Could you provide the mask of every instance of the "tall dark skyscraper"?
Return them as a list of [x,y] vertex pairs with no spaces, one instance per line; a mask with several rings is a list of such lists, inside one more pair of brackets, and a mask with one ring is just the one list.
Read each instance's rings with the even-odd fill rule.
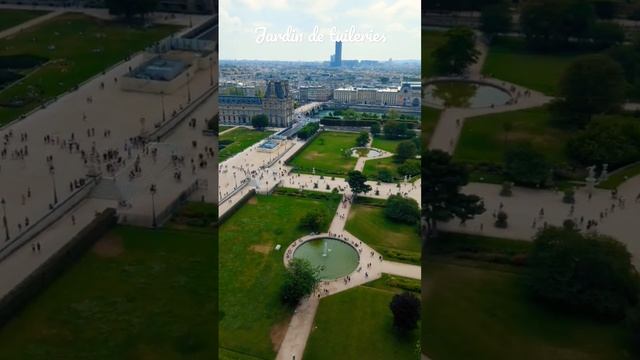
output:
[[331,66],[339,67],[342,63],[342,42],[340,41],[336,41],[335,46],[335,52],[334,54],[331,58]]

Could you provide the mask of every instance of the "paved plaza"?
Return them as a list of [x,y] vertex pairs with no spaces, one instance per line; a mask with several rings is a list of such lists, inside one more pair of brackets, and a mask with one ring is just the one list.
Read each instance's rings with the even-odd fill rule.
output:
[[[204,134],[206,123],[216,112],[216,91],[208,71],[197,71],[187,86],[163,97],[158,94],[122,91],[118,86],[118,78],[147,59],[140,53],[102,73],[98,74],[74,91],[64,95],[48,106],[1,128],[0,195],[6,202],[7,227],[0,228],[3,240],[8,232],[10,239],[4,242],[5,246],[16,239],[32,239],[0,263],[0,267],[5,269],[0,276],[0,292],[5,294],[89,223],[96,213],[110,207],[116,208],[121,222],[151,227],[154,209],[158,217],[165,215],[181,194],[190,195],[192,200],[214,203],[217,198],[216,168],[214,155],[218,151],[212,137]],[[191,20],[195,27],[210,17],[202,16],[190,18],[181,16],[176,19],[167,19],[173,23],[185,25]],[[28,236],[34,224],[49,224],[36,237]],[[40,243],[43,250],[36,254],[31,252],[30,243]],[[102,10],[81,10],[93,16],[95,11],[105,17],[111,17]],[[151,135],[162,131],[162,136],[142,141],[141,136]],[[158,191],[152,196],[149,189],[153,183]],[[88,196],[76,195],[86,189]],[[191,29],[185,27],[176,37]],[[163,101],[166,120],[163,122]],[[88,177],[90,173],[99,176]]]

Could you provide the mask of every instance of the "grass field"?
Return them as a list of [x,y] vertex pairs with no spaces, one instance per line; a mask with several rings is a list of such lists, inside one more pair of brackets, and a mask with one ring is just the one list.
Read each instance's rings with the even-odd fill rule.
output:
[[600,183],[597,187],[611,190],[615,189],[626,181],[636,176],[640,175],[640,163],[636,163],[623,169],[616,171],[610,174],[608,179]]
[[394,140],[376,136],[373,139],[371,147],[381,149],[395,154],[397,146],[402,140]]
[[221,225],[219,243],[220,345],[229,356],[230,351],[266,359],[275,359],[276,349],[285,334],[292,311],[282,305],[280,299],[280,290],[284,277],[283,252],[273,250],[278,243],[285,249],[292,242],[308,232],[298,228],[299,221],[309,210],[320,209],[327,212],[328,219],[335,212],[340,198],[334,196],[329,199],[314,199],[281,195],[254,197]]
[[49,59],[49,62],[33,71],[19,83],[5,89],[0,94],[0,103],[6,103],[16,99],[32,99],[21,106],[13,107],[0,107],[0,124],[4,124],[37,107],[42,103],[70,89],[97,74],[131,54],[144,48],[178,30],[175,26],[155,26],[143,30],[116,23],[110,23],[77,13],[68,13],[29,28],[13,37],[0,39],[0,47],[3,55],[26,54],[41,56]]
[[[383,207],[372,206],[360,204],[353,204],[345,227],[346,230],[381,253],[386,257],[391,257],[396,260],[413,263],[419,262],[421,249],[421,240],[418,231],[418,226],[411,226],[394,222],[386,218],[383,213]],[[407,258],[401,259],[395,258],[394,254],[401,254]]]
[[219,152],[219,161],[221,162],[241,152],[252,145],[266,138],[274,132],[262,131],[246,128],[239,128],[223,134],[219,137],[219,141],[231,140],[232,142]]
[[21,10],[6,9],[2,9],[0,12],[0,31],[2,31],[13,27],[40,16],[44,15],[48,12],[43,11]]
[[332,176],[334,175],[343,176],[353,169],[357,160],[356,158],[350,156],[345,156],[345,152],[349,149],[356,146],[355,141],[358,135],[357,133],[327,132],[322,132],[319,136],[314,139],[304,150],[293,158],[290,164],[295,167],[297,172],[311,173],[315,167],[315,174]]
[[395,292],[362,286],[341,293],[330,296],[321,300],[315,319],[314,327],[308,341],[305,351],[304,359],[317,360],[331,359],[340,360],[363,359],[418,359],[417,345],[419,337],[419,331],[415,330],[406,336],[401,336],[392,327],[393,318],[388,306]]
[[390,172],[395,179],[402,179],[402,176],[398,172],[398,163],[394,162],[394,157],[387,157],[387,158],[368,160],[366,161],[362,173],[370,180],[378,180],[378,175],[381,170],[386,170]]
[[541,92],[547,95],[557,95],[557,85],[564,71],[572,61],[584,53],[568,52],[553,54],[543,54],[533,52],[527,49],[523,39],[509,38],[497,38],[491,46],[483,68],[483,74],[530,88]]
[[436,48],[446,41],[446,36],[445,38],[444,32],[436,31],[422,31],[422,51],[421,55],[422,67],[422,77],[427,78],[435,76],[435,71],[433,63],[432,54]]
[[[531,143],[534,148],[545,155],[547,159],[555,163],[568,162],[563,146],[571,134],[555,128],[550,125],[551,116],[545,107],[488,115],[467,119],[464,124],[460,139],[454,154],[454,160],[475,163],[484,163],[491,162],[501,164],[504,159],[504,155],[508,146],[516,142],[526,141]],[[512,129],[506,133],[503,125],[507,122],[511,122]]]
[[423,351],[431,358],[445,360],[469,359],[484,360],[508,360],[512,359],[533,360],[543,359],[566,360],[580,359],[587,360],[630,359],[626,337],[626,330],[623,325],[603,324],[550,311],[530,301],[522,284],[524,275],[508,272],[491,270],[480,267],[459,266],[440,262],[426,261],[423,266],[424,285],[423,296],[423,309],[433,309],[433,311],[424,311],[422,322],[423,339],[422,344]]
[[181,230],[154,230],[130,227],[117,227],[102,239],[85,255],[31,302],[20,314],[0,330],[0,343],[3,359],[105,359],[214,359],[217,349],[216,310],[217,251],[214,232],[204,228],[193,228]]
[[422,143],[423,149],[427,149],[430,139],[437,124],[440,114],[440,110],[424,106],[422,108]]

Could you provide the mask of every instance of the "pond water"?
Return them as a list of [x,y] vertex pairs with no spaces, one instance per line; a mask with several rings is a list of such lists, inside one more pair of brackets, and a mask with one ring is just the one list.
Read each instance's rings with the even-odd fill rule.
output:
[[309,241],[299,246],[294,252],[293,257],[305,259],[310,262],[313,267],[320,268],[319,276],[321,280],[330,280],[339,278],[350,274],[355,271],[359,263],[359,255],[354,247],[340,240],[329,238],[323,238]]
[[511,99],[510,95],[506,92],[496,87],[477,83],[458,81],[443,81],[429,84],[425,89],[425,102],[431,104],[448,107],[472,108],[487,107],[494,105],[503,105]]

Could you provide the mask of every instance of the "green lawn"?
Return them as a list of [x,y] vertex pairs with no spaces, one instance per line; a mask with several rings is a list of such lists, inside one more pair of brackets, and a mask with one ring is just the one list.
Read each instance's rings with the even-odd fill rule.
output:
[[428,78],[436,75],[432,59],[432,54],[436,48],[446,41],[446,37],[443,32],[437,31],[422,31],[422,51],[421,55],[422,63],[422,78]]
[[252,145],[266,138],[274,132],[268,131],[260,131],[241,127],[223,134],[219,137],[219,141],[233,141],[219,152],[219,161],[221,162],[241,152]]
[[417,344],[420,332],[416,330],[404,336],[397,333],[392,326],[393,318],[389,306],[394,292],[363,286],[330,296],[321,300],[314,322],[314,327],[307,343],[304,358],[309,360],[320,359],[350,360],[355,359],[381,360],[386,359],[418,359]]
[[372,147],[375,148],[381,149],[387,151],[391,153],[395,153],[398,144],[404,140],[397,140],[387,139],[383,137],[376,136],[375,138],[374,136],[372,143]]
[[266,359],[274,359],[276,352],[273,342],[278,345],[284,335],[292,311],[282,305],[280,299],[280,290],[284,277],[283,250],[275,252],[274,248],[278,243],[284,249],[296,239],[308,233],[298,227],[299,221],[309,210],[320,209],[326,212],[329,220],[337,208],[339,197],[326,194],[320,194],[326,199],[315,199],[283,195],[259,196],[253,198],[220,226],[219,241],[219,257],[220,345],[231,359],[230,351]]
[[357,133],[329,132],[322,132],[318,137],[313,140],[304,150],[294,157],[290,163],[298,172],[311,173],[314,168],[316,174],[333,176],[334,175],[343,176],[353,169],[356,163],[357,159],[349,154],[345,155],[348,149],[356,146],[355,141],[358,135]]
[[441,110],[423,106],[422,109],[422,141],[423,149],[427,149],[430,139],[437,124],[440,114]]
[[369,180],[378,180],[378,175],[381,170],[386,170],[390,172],[394,178],[399,179],[403,177],[398,174],[397,170],[399,164],[395,162],[393,157],[388,157],[386,158],[370,160],[367,160],[363,169],[363,174],[368,177]]
[[[504,154],[508,146],[513,143],[523,141],[530,142],[534,148],[542,153],[551,161],[555,163],[563,163],[568,161],[563,146],[572,134],[555,128],[550,125],[551,115],[545,107],[536,108],[504,113],[494,114],[471,118],[466,120],[454,156],[454,160],[475,163],[486,163],[490,162],[501,164],[504,158]],[[511,122],[513,128],[507,133],[504,129],[505,122]]]
[[427,260],[423,266],[423,307],[424,311],[422,320],[423,350],[430,358],[444,360],[470,359],[505,360],[518,359],[527,360],[550,359],[559,360],[590,359],[596,360],[632,359],[628,353],[627,332],[623,325],[603,324],[550,311],[530,301],[522,284],[524,277],[520,274],[486,269],[481,267],[468,267]]
[[626,181],[636,176],[640,175],[640,163],[637,163],[628,167],[615,172],[611,173],[608,179],[597,186],[600,188],[608,189],[612,190],[615,189]]
[[547,54],[533,52],[527,49],[524,40],[519,38],[497,38],[491,46],[483,68],[483,74],[504,80],[536,90],[548,95],[557,95],[557,85],[564,71],[572,61],[576,59],[582,53],[570,52]]
[[[15,107],[0,107],[0,124],[10,122],[49,99],[61,94],[102,71],[129,55],[146,47],[178,30],[175,26],[162,25],[144,29],[132,28],[123,24],[108,22],[77,13],[68,13],[29,28],[13,37],[0,39],[0,46],[3,55],[27,54],[41,56],[49,59],[49,62],[33,71],[21,82],[5,89],[0,94],[0,103],[6,103],[16,99],[28,99],[24,105]],[[56,46],[51,51],[48,46]]]
[[182,230],[166,229],[155,230],[118,226],[99,241],[97,245],[66,271],[36,298],[15,318],[0,330],[0,345],[4,359],[95,359],[213,359],[216,354],[217,270],[216,232],[201,227]]
[[46,14],[46,11],[17,10],[9,9],[2,9],[0,12],[0,31],[8,29],[35,18]]
[[421,245],[421,241],[418,230],[418,226],[413,226],[394,222],[386,218],[383,213],[383,207],[360,204],[353,204],[345,227],[346,230],[364,242],[383,254],[385,258],[390,257],[395,260],[419,264],[420,260]]

